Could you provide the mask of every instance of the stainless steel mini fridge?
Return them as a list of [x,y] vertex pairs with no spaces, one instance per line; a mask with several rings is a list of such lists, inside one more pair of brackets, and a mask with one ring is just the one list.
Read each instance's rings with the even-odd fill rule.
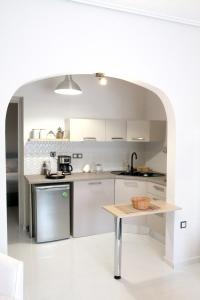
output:
[[51,185],[33,185],[33,225],[34,235],[37,243],[47,242],[65,239],[70,237],[70,184],[55,184]]

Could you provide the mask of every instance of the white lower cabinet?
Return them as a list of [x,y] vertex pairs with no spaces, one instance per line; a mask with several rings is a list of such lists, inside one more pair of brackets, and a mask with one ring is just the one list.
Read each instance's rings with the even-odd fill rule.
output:
[[[112,204],[125,203],[129,202],[132,197],[142,195],[146,195],[156,200],[166,200],[166,187],[155,183],[133,180],[115,179],[117,180],[109,179],[104,180],[97,180],[74,182],[74,193],[72,209],[72,233],[73,237],[80,237],[110,232],[114,231],[114,218],[102,209],[102,206]],[[164,243],[165,235],[165,214],[159,214],[157,215],[131,218],[128,220],[123,219],[123,232],[137,233],[142,234],[149,234],[154,238]]]
[[[146,182],[131,180],[116,179],[115,182],[115,204],[124,202],[126,203],[130,201],[130,200],[133,196],[146,195]],[[147,217],[145,216],[143,217],[139,217],[131,218],[128,220],[123,220],[123,232],[139,233],[144,234],[148,234],[149,230],[147,224]]]
[[[165,239],[165,226],[166,222],[165,218],[165,214],[155,214],[157,215],[148,216],[147,219],[147,223],[149,227],[150,232],[149,232],[152,237],[164,243]],[[166,187],[154,183],[148,182],[147,185],[147,195],[155,200],[166,200]]]
[[147,184],[147,193],[151,195],[151,197],[155,200],[166,200],[166,187],[161,185],[149,182]]
[[73,216],[72,233],[73,237],[80,237],[92,235],[114,231],[114,219],[112,216],[102,209],[102,205],[107,205],[114,204],[114,180],[110,179],[106,180],[96,180],[86,181],[74,182],[73,212]]

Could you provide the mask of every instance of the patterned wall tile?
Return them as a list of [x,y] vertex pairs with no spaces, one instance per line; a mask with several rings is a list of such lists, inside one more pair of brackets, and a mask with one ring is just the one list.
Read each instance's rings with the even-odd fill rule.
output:
[[57,155],[68,155],[72,156],[73,153],[83,153],[83,159],[72,159],[72,164],[75,172],[81,172],[85,164],[89,164],[94,166],[97,162],[98,163],[102,164],[104,170],[117,170],[124,169],[124,165],[130,161],[130,156],[133,151],[136,151],[138,154],[138,164],[144,164],[145,160],[144,149],[144,145],[137,143],[137,144],[122,142],[74,142],[58,141],[60,142],[52,141],[30,141],[25,144],[25,149],[24,170],[26,175],[36,174],[40,174],[41,172],[43,162],[46,160],[50,161],[53,172],[57,170],[57,158],[50,158],[50,152],[55,151]]

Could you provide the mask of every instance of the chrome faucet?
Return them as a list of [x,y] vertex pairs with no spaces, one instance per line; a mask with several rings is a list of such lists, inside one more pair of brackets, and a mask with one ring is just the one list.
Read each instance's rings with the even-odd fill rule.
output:
[[131,169],[130,170],[132,175],[136,169],[134,169],[133,165],[133,161],[134,159],[137,160],[137,153],[135,152],[133,152],[131,156]]

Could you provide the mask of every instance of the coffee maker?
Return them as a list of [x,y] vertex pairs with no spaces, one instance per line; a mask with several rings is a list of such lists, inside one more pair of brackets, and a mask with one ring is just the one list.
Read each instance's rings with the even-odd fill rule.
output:
[[71,164],[71,156],[63,155],[62,156],[58,156],[58,171],[62,171],[65,175],[70,175],[71,173],[72,170],[73,172],[73,168]]

